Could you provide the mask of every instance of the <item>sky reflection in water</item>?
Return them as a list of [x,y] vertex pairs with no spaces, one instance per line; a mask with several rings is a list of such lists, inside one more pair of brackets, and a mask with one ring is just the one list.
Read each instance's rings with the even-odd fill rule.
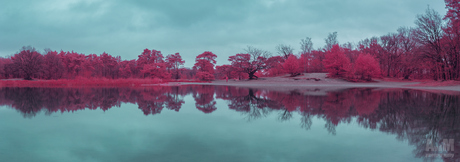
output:
[[443,159],[447,161],[460,158],[460,142],[458,122],[459,95],[424,92],[417,90],[391,89],[351,89],[328,92],[317,89],[300,89],[292,91],[276,91],[219,86],[182,86],[180,87],[155,87],[147,89],[109,88],[62,89],[56,88],[1,88],[0,93],[0,102],[3,106],[0,110],[0,161],[415,161],[432,160],[426,157],[427,153],[443,153],[425,151],[427,138],[433,139],[437,145],[444,139],[455,139],[454,159]]

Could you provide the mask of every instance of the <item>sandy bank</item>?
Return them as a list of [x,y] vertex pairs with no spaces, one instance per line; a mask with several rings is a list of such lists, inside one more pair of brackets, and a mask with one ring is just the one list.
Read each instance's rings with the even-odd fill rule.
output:
[[[433,86],[433,84],[426,84],[429,86],[422,86],[420,81],[387,81],[379,79],[374,82],[359,83],[351,82],[346,81],[341,79],[329,78],[326,77],[326,73],[307,73],[301,76],[293,77],[281,76],[277,77],[273,77],[261,78],[257,80],[235,80],[231,79],[227,82],[224,80],[217,80],[210,83],[183,83],[186,84],[215,85],[224,85],[228,86],[249,87],[255,88],[274,89],[272,90],[281,89],[296,89],[300,88],[305,89],[313,89],[311,90],[319,89],[328,91],[328,90],[334,90],[352,88],[404,88],[411,89],[432,90],[455,91],[460,91],[460,84],[454,85],[451,84],[447,86]],[[316,81],[312,78],[318,79],[320,80]]]

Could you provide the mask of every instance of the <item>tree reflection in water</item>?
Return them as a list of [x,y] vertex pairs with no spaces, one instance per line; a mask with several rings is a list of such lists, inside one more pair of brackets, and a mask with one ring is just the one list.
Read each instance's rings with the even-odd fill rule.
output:
[[[329,92],[325,95],[308,95],[311,90],[279,91],[273,91],[261,89],[218,86],[200,86],[160,87],[153,87],[140,89],[118,88],[0,88],[0,104],[9,106],[21,112],[24,116],[29,118],[35,116],[38,112],[43,111],[48,115],[57,112],[72,112],[84,109],[101,109],[105,111],[113,107],[118,107],[123,103],[136,103],[145,115],[152,115],[159,114],[165,108],[171,110],[178,111],[185,102],[183,98],[189,94],[194,98],[196,108],[205,113],[211,113],[217,110],[215,98],[227,101],[229,109],[239,112],[246,116],[249,121],[264,117],[274,112],[279,114],[279,121],[292,120],[293,113],[298,113],[301,117],[300,126],[307,130],[311,128],[313,116],[326,120],[325,128],[332,134],[336,134],[337,125],[354,121],[364,128],[395,134],[399,140],[407,140],[409,144],[416,147],[414,153],[416,157],[425,158],[426,153],[427,139],[432,139],[436,144],[440,145],[443,139],[454,139],[454,159],[446,158],[445,161],[460,160],[460,110],[460,94],[451,94],[435,93],[417,90],[399,89],[371,89],[367,88],[351,89]],[[442,153],[441,149],[438,153]]]

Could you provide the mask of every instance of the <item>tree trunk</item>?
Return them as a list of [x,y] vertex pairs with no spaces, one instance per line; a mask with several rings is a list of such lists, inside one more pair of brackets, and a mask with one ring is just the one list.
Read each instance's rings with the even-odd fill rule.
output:
[[250,80],[254,79],[255,76],[255,79],[258,79],[258,78],[255,74],[254,76],[255,73],[256,72],[252,72],[248,73],[249,75],[249,80]]

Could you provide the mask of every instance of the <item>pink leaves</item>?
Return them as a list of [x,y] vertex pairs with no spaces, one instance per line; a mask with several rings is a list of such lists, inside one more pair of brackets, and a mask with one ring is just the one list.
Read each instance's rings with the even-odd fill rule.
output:
[[228,60],[231,62],[231,65],[233,69],[234,70],[239,73],[240,73],[238,77],[241,78],[243,74],[247,74],[249,77],[249,79],[259,78],[254,74],[260,70],[264,70],[268,68],[270,64],[268,64],[267,59],[265,56],[257,56],[256,54],[250,55],[252,54],[237,54],[233,56],[230,56]]
[[205,51],[205,52],[201,54],[196,57],[196,60],[202,59],[207,60],[211,63],[214,64],[216,64],[216,60],[215,60],[217,57],[218,56],[209,51]]
[[172,76],[174,79],[178,79],[180,78],[179,74],[179,70],[180,66],[184,64],[185,62],[181,57],[179,53],[174,53],[176,54],[171,54],[166,57],[166,60],[167,68],[171,70],[171,73],[174,75]]
[[299,63],[299,61],[295,55],[290,55],[285,61],[283,64],[283,67],[284,71],[292,76],[294,76],[299,75],[302,69]]
[[42,55],[33,48],[31,47],[23,47],[21,51],[13,56],[12,58],[13,64],[13,68],[17,69],[20,76],[24,77],[24,79],[29,80],[30,80],[41,71],[43,62],[43,55]]
[[329,77],[345,77],[346,73],[350,70],[350,61],[345,55],[342,48],[338,45],[336,44],[329,50],[325,56],[324,64]]
[[197,74],[196,77],[201,80],[205,81],[209,81],[214,80],[214,66],[216,62],[217,55],[213,54],[212,52],[206,51],[205,52],[201,54],[196,57],[196,62],[193,68],[197,70]]
[[164,60],[163,61],[163,56],[160,51],[154,50],[145,49],[143,53],[142,54],[138,56],[137,65],[141,70],[140,71],[143,75],[144,78],[154,78],[169,79],[170,75],[167,70],[167,66]]
[[369,81],[373,78],[378,77],[380,77],[381,74],[379,64],[375,59],[375,58],[368,54],[360,54],[357,59],[354,65],[355,72],[355,76],[356,75],[360,77],[360,79]]

